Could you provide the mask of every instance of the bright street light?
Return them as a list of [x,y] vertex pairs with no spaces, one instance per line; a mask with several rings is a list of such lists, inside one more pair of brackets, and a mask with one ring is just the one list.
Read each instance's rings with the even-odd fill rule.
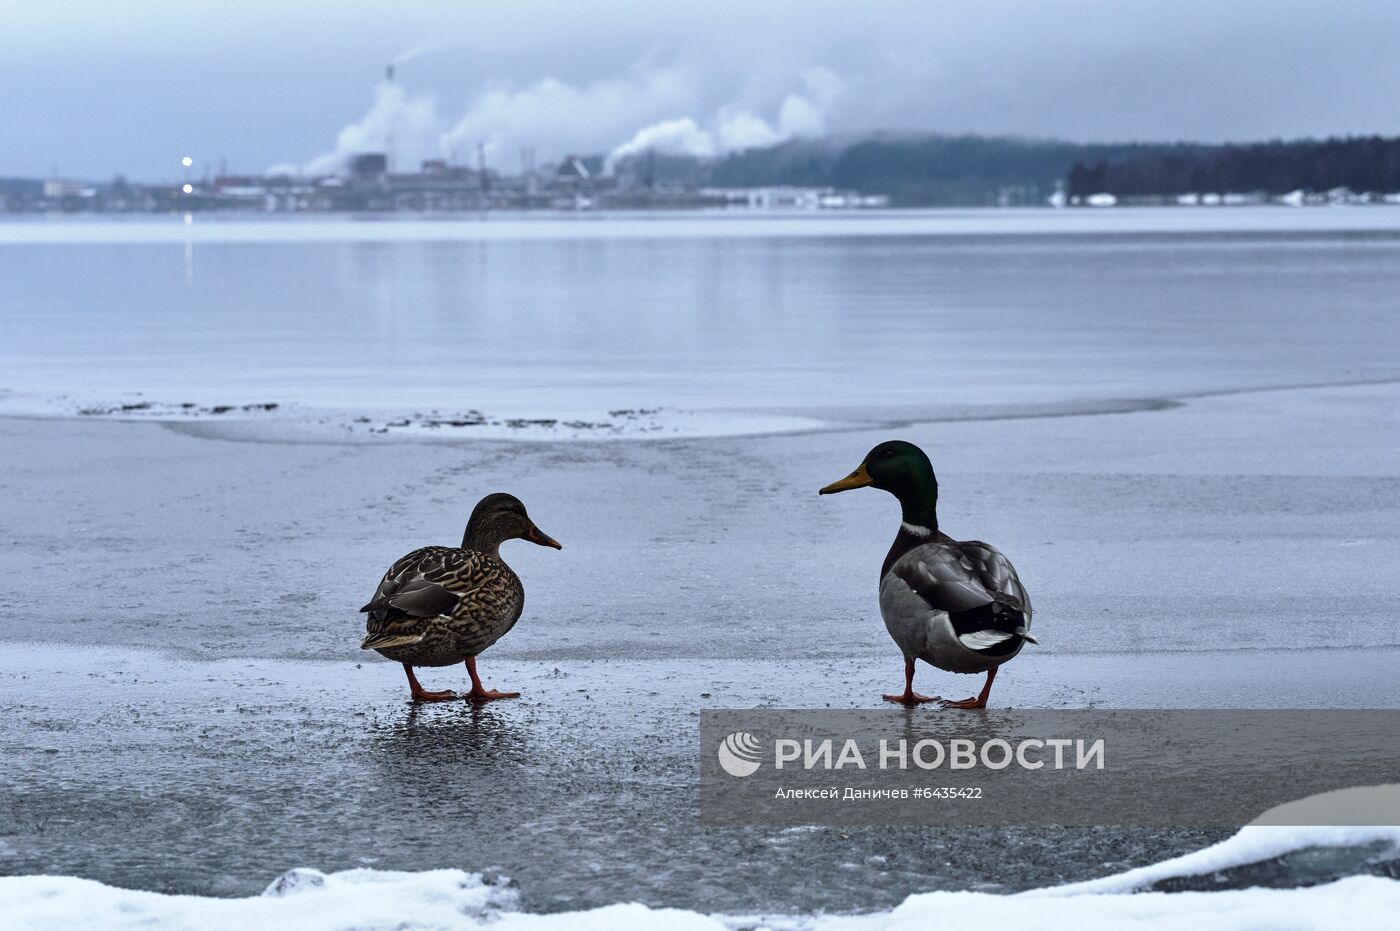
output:
[[181,161],[183,166],[187,168],[192,167],[193,159],[189,156],[184,156]]

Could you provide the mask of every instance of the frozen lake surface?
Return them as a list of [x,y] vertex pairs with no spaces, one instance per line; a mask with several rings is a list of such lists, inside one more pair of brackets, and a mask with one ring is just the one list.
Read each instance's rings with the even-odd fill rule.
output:
[[[0,597],[32,608],[7,614],[0,670],[0,752],[8,762],[0,797],[0,873],[76,875],[120,886],[207,895],[253,895],[284,868],[499,871],[518,879],[523,909],[554,912],[633,901],[713,913],[883,909],[930,889],[1014,892],[1144,866],[1224,836],[1210,831],[1052,829],[735,831],[698,825],[695,776],[698,711],[718,707],[871,707],[899,681],[900,662],[875,609],[875,575],[899,512],[877,492],[822,499],[814,489],[848,469],[885,429],[631,443],[230,441],[225,425],[126,423],[79,419],[0,419],[0,443],[15,452],[0,480],[10,538],[0,550]],[[1034,594],[1041,645],[1006,667],[992,696],[996,707],[1394,707],[1400,550],[1400,481],[1394,473],[1400,386],[1375,385],[1235,394],[1131,413],[909,425],[901,434],[927,445],[939,466],[945,527],[1001,545]],[[387,562],[414,544],[455,540],[477,495],[509,487],[566,549],[506,546],[529,591],[525,618],[480,661],[489,685],[524,692],[523,699],[482,708],[407,705],[399,669],[358,649],[361,604]],[[971,679],[920,669],[919,687],[958,698],[975,690]],[[425,671],[428,687],[463,687],[461,669]]]
[[[286,868],[373,869],[342,882],[387,888],[413,908],[491,898],[470,874],[494,869],[517,878],[524,912],[567,912],[634,900],[705,928],[713,915],[890,910],[914,892],[948,896],[905,905],[890,922],[1050,907],[988,896],[1105,876],[1199,848],[1229,832],[1057,829],[732,831],[698,826],[694,768],[699,710],[714,707],[869,707],[898,682],[901,664],[874,603],[877,571],[899,512],[875,491],[819,500],[815,489],[850,470],[872,444],[896,434],[925,446],[939,471],[944,529],[996,543],[1014,560],[1035,600],[1040,640],[999,676],[992,704],[1019,707],[1395,707],[1400,548],[1399,288],[1400,210],[1227,211],[1206,231],[1199,211],[730,220],[401,222],[0,224],[3,406],[12,413],[93,415],[0,418],[0,598],[15,606],[0,622],[0,875],[0,903],[110,901],[113,914],[218,916],[204,901],[136,898],[28,876],[53,873],[164,893],[252,896]],[[519,702],[410,708],[398,668],[358,650],[364,600],[387,563],[416,544],[457,541],[470,506],[488,490],[515,491],[565,550],[507,546],[529,594],[521,624],[480,661],[489,686],[522,689]],[[1228,907],[1242,929],[1356,896],[1379,908],[1392,888],[1368,876],[1297,895],[1065,905],[1065,921],[1096,928],[1171,918],[1184,927]],[[229,899],[228,924],[303,909],[292,896],[285,908]],[[916,686],[960,698],[974,682],[923,668]],[[606,426],[510,426],[511,418],[576,418]],[[459,668],[425,673],[430,688],[462,686]],[[601,928],[654,915],[594,915]],[[271,402],[277,411],[215,410]]]

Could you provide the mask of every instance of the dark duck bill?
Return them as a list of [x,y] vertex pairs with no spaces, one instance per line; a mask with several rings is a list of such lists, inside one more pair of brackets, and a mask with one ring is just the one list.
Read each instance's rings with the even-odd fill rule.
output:
[[542,531],[536,526],[531,524],[522,537],[526,541],[542,546],[554,548],[557,550],[562,550],[562,545],[557,541]]

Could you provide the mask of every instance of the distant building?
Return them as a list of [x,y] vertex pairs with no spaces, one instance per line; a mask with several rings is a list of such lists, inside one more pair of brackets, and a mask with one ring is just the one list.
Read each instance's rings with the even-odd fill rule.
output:
[[91,197],[95,192],[90,186],[78,181],[55,179],[43,181],[43,197],[50,199],[58,199],[72,197]]
[[771,187],[703,189],[701,193],[715,198],[726,207],[760,210],[805,210],[882,208],[888,206],[888,198],[882,195],[864,195],[851,191],[840,191],[833,188],[775,186]]
[[605,169],[602,157],[565,156],[560,162],[535,170],[532,154],[522,159],[526,169],[521,175],[499,175],[484,168],[484,159],[473,169],[444,158],[425,159],[414,171],[393,171],[387,153],[370,151],[352,155],[337,173],[308,176],[292,165],[273,167],[266,175],[230,174],[224,169],[210,180],[134,185],[119,178],[107,186],[60,179],[46,180],[0,179],[0,211],[25,211],[190,213],[204,211],[333,212],[474,212],[496,210],[674,210],[697,209],[828,210],[887,206],[887,198],[827,187],[699,188],[693,180],[666,184],[651,179],[643,186],[620,184],[617,175]]
[[561,162],[556,172],[556,179],[563,184],[587,182],[592,180],[593,174],[578,156],[569,155]]
[[594,206],[590,196],[595,191],[594,176],[582,159],[573,155],[568,155],[560,162],[549,185],[553,192],[559,198],[554,205],[565,209],[571,206],[575,208]]
[[352,157],[348,165],[351,178],[359,180],[367,180],[380,178],[387,174],[388,168],[388,159],[386,153],[362,153]]

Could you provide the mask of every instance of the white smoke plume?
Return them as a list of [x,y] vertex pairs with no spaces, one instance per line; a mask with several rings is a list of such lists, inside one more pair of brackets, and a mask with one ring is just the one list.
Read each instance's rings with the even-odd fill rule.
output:
[[439,140],[442,128],[432,96],[410,95],[402,85],[388,80],[379,82],[372,106],[365,116],[340,131],[333,151],[321,155],[304,165],[303,173],[309,177],[342,172],[351,158],[358,154],[373,152],[387,153],[393,170],[416,169],[422,159],[440,157],[443,153]]
[[635,128],[688,101],[695,94],[695,85],[687,73],[675,68],[635,68],[623,75],[579,86],[548,78],[520,88],[498,87],[482,92],[443,138],[443,147],[450,152],[485,145],[488,157],[513,160],[521,149],[533,149],[545,157],[559,157],[569,154],[587,154],[633,132]]
[[778,109],[776,120],[771,122],[749,108],[731,104],[721,108],[714,116],[709,129],[703,129],[690,117],[660,121],[641,129],[626,142],[610,151],[609,164],[652,150],[666,154],[680,154],[706,158],[746,149],[766,147],[800,136],[819,136],[826,131],[827,117],[841,95],[843,83],[838,75],[825,67],[813,67],[803,73],[803,91],[787,94]]
[[427,42],[410,48],[396,55],[390,61],[395,67],[407,64],[423,56],[442,52],[457,51],[474,52],[475,48],[468,44],[460,42],[442,41],[444,42]]
[[[371,110],[339,133],[335,148],[303,166],[303,174],[314,176],[343,172],[352,156],[368,152],[387,152],[395,170],[413,170],[422,159],[439,157],[468,162],[482,145],[490,164],[498,170],[513,166],[523,150],[532,150],[539,161],[609,150],[609,163],[650,150],[708,158],[825,132],[829,114],[841,95],[844,81],[827,67],[812,67],[800,74],[800,87],[781,98],[720,105],[703,124],[693,116],[676,116],[702,110],[703,86],[693,69],[636,64],[620,75],[577,86],[549,77],[524,86],[497,85],[479,93],[459,120],[445,129],[431,96],[410,94],[402,84],[386,80],[378,84]],[[397,56],[395,62],[408,61],[440,46],[422,46]]]
[[692,117],[684,117],[660,121],[637,131],[629,141],[615,148],[609,155],[610,165],[620,159],[652,150],[667,154],[686,154],[704,158],[714,157],[718,151],[714,134],[699,127]]

